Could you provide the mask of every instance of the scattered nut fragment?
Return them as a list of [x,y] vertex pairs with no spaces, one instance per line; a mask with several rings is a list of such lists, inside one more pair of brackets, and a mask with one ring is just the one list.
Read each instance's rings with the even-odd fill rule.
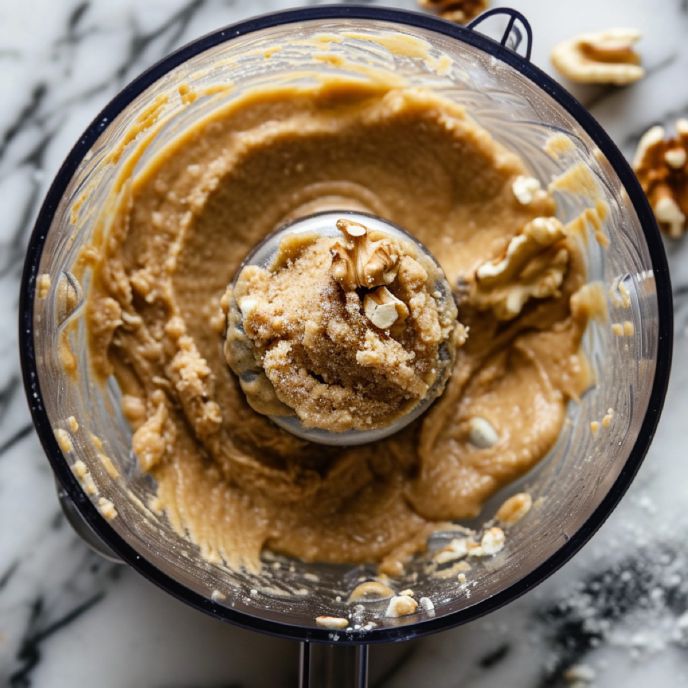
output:
[[61,450],[65,453],[71,453],[74,449],[73,444],[69,435],[65,430],[60,428],[56,428],[54,432],[56,439]]
[[566,231],[561,222],[555,217],[537,217],[524,225],[520,232],[509,241],[505,254],[499,259],[485,262],[477,268],[469,288],[469,301],[478,311],[491,310],[499,320],[510,320],[516,317],[530,298],[541,299],[557,295],[568,266],[569,254],[564,242]]
[[459,582],[461,585],[465,585],[467,581],[467,578],[464,572],[458,574],[457,578]]
[[547,197],[547,192],[543,189],[539,180],[533,177],[519,175],[514,180],[512,184],[512,190],[515,197],[520,204],[525,205],[530,205],[536,199]]
[[465,557],[468,553],[468,544],[469,542],[467,538],[454,538],[446,546],[437,551],[433,557],[435,563],[442,565]]
[[633,322],[629,321],[622,322],[618,322],[612,323],[611,328],[612,332],[615,336],[622,337],[630,337],[634,335],[635,331]]
[[391,618],[396,618],[415,613],[418,607],[416,600],[409,596],[405,595],[397,595],[392,598],[389,603],[385,612],[385,616]]
[[392,241],[386,238],[371,240],[368,228],[359,223],[340,218],[336,224],[346,239],[344,243],[339,239],[332,247],[332,274],[335,280],[340,283],[345,290],[350,291],[360,287],[371,288],[391,284],[395,279],[398,269],[399,256],[396,247]]
[[399,595],[401,596],[405,596],[414,597],[415,594],[413,590],[409,588],[408,588],[401,591],[400,591]]
[[459,24],[463,24],[470,21],[486,10],[488,5],[487,0],[419,0],[419,4],[422,8],[436,12],[442,18]]
[[420,607],[425,611],[429,613],[434,612],[434,604],[430,598],[426,597],[421,597],[419,600]]
[[390,328],[398,322],[401,323],[409,316],[409,310],[405,303],[393,295],[387,287],[381,286],[371,292],[364,295],[363,301],[364,311],[368,319],[379,329],[386,330]]
[[597,435],[599,431],[600,427],[600,423],[597,421],[591,421],[590,425],[590,429],[593,436]]
[[504,525],[512,526],[518,522],[528,513],[532,506],[532,498],[530,494],[526,493],[518,493],[505,500],[496,513],[496,519]]
[[219,602],[224,600],[226,599],[226,595],[221,591],[217,589],[214,589],[211,594],[211,600],[215,602]]
[[388,586],[378,581],[366,581],[356,586],[349,596],[349,602],[353,602],[361,600],[381,600],[390,598],[394,594],[392,589]]
[[648,199],[661,229],[672,238],[679,238],[685,233],[687,225],[688,205],[688,119],[680,119],[675,123],[676,137],[667,137],[663,126],[653,126],[640,138],[633,162],[633,168]]
[[118,514],[116,509],[113,504],[110,500],[103,497],[100,497],[98,501],[98,509],[101,514],[108,520],[113,520]]
[[492,424],[484,418],[476,415],[469,420],[469,442],[474,446],[481,449],[489,448],[493,446],[498,442],[500,438]]
[[493,527],[486,530],[481,539],[480,545],[484,556],[490,556],[498,553],[503,549],[505,542],[505,535],[503,530],[498,527]]
[[315,620],[317,625],[330,629],[337,630],[345,629],[349,624],[349,619],[341,617],[325,616],[318,616]]
[[586,33],[562,42],[555,46],[551,54],[551,60],[555,68],[564,76],[572,81],[584,83],[597,83],[622,85],[634,82],[643,77],[646,71],[640,66],[640,57],[633,47],[641,36],[639,31],[629,28],[614,28],[600,33]]
[[38,276],[36,282],[36,297],[39,299],[45,299],[48,295],[51,285],[51,278],[49,274],[43,273]]
[[79,426],[78,422],[74,416],[69,416],[66,420],[68,426],[71,432],[75,433],[79,431]]
[[607,428],[610,426],[614,415],[614,411],[611,407],[607,411],[606,415],[602,418],[601,423],[602,427]]

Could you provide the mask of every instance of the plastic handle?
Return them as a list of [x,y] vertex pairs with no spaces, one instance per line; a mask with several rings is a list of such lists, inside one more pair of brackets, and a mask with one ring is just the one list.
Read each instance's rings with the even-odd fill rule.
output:
[[[523,27],[526,37],[525,48],[523,57],[530,62],[532,50],[532,29],[527,19],[518,11],[511,8],[501,7],[489,10],[483,13],[471,22],[466,25],[469,30],[475,30],[476,27],[490,17],[498,15],[505,15],[510,18],[499,43],[517,53],[523,39],[523,34],[516,24],[517,20]],[[512,46],[507,45],[509,38],[513,33]]]
[[368,646],[364,644],[360,645],[344,645],[302,642],[300,652],[299,688],[368,688]]

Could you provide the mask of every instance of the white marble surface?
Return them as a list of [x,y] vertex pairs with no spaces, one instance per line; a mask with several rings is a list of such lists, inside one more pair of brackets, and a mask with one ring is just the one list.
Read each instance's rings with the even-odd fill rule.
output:
[[[25,244],[40,200],[65,153],[89,121],[123,84],[165,53],[196,36],[249,15],[280,9],[290,4],[276,0],[146,0],[24,0],[0,4],[0,406],[0,685],[14,688],[80,686],[122,687],[289,686],[296,679],[296,648],[293,644],[231,628],[184,607],[127,569],[102,562],[74,535],[60,514],[50,470],[32,430],[20,382],[16,335],[17,288]],[[597,687],[688,686],[688,519],[684,518],[688,496],[685,432],[688,400],[688,242],[668,244],[676,301],[676,348],[671,387],[656,439],[634,486],[609,521],[577,557],[535,591],[482,621],[423,640],[372,651],[373,685],[399,688],[406,686],[526,688],[565,685],[564,670],[571,665],[583,665]],[[626,90],[581,89],[577,92],[628,156],[640,133],[651,123],[688,115],[688,7],[685,0],[633,0],[558,2],[547,0],[513,0],[532,22],[535,36],[534,62],[548,69],[548,51],[555,42],[577,31],[629,24],[645,32],[641,47],[649,77]],[[414,0],[387,4],[414,8]]]

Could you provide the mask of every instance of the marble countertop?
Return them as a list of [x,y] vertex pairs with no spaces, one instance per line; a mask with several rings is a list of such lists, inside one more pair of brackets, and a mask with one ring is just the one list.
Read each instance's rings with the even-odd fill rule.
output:
[[[49,468],[32,428],[20,380],[16,335],[18,287],[24,250],[40,200],[66,152],[93,116],[127,81],[170,50],[201,34],[250,15],[277,10],[292,4],[275,0],[25,0],[0,4],[0,481],[0,685],[13,688],[99,685],[103,688],[146,686],[163,688],[295,685],[297,645],[226,626],[183,606],[128,569],[102,561],[73,532],[60,513]],[[583,551],[537,589],[483,620],[419,641],[372,649],[372,686],[398,688],[409,686],[529,688],[575,684],[626,688],[688,685],[688,464],[685,460],[685,427],[688,416],[688,240],[667,244],[674,286],[676,322],[675,357],[669,393],[656,438],[635,483],[619,507]],[[549,70],[548,54],[554,43],[579,31],[626,25],[644,30],[641,46],[648,77],[630,89],[579,88],[575,91],[628,156],[646,127],[688,115],[688,6],[685,0],[621,0],[554,3],[547,0],[512,0],[531,21],[535,35],[533,62]],[[414,0],[386,3],[414,9]]]

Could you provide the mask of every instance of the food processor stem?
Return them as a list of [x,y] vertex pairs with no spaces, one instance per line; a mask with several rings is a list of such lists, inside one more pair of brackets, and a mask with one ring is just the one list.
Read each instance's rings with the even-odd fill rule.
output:
[[300,653],[299,688],[366,688],[368,684],[368,645],[363,644],[355,645],[343,645],[306,642],[301,642]]

